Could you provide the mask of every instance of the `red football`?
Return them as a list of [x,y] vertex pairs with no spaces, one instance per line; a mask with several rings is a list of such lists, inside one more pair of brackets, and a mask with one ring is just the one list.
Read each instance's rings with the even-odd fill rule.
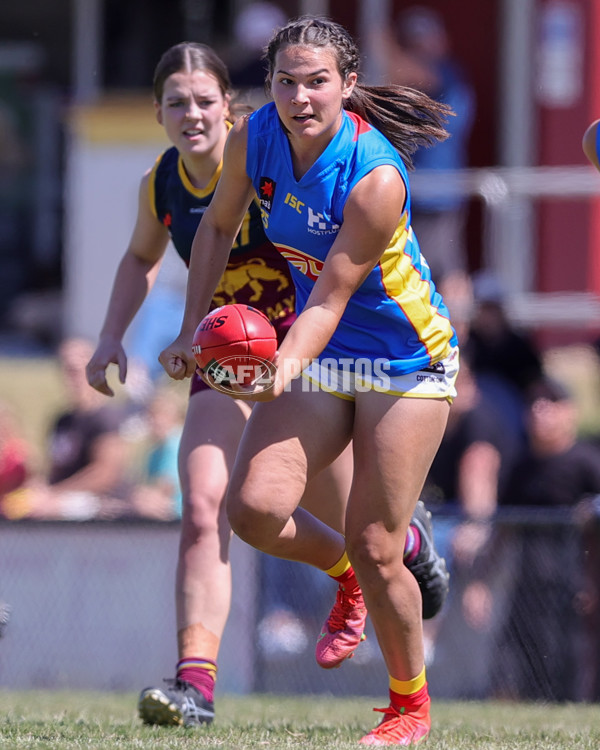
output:
[[228,383],[233,375],[237,383],[248,384],[258,377],[264,369],[265,362],[271,362],[277,349],[277,339],[275,329],[266,315],[252,306],[241,304],[231,304],[214,309],[202,319],[195,332],[192,347],[195,359],[200,369],[211,376],[219,383]]

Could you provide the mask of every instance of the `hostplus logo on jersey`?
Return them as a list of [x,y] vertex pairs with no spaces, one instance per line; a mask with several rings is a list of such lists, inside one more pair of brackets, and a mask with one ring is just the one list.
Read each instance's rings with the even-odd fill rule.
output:
[[337,234],[340,228],[340,225],[327,220],[322,213],[316,212],[308,205],[308,232],[317,235],[324,235]]
[[270,213],[272,208],[276,186],[276,182],[268,177],[261,177],[259,187],[259,197],[261,208]]

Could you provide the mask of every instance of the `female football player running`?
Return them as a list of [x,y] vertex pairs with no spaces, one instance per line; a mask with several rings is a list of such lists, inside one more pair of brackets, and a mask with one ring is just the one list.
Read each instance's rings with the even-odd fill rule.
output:
[[[228,516],[237,535],[257,548],[279,557],[311,564],[340,581],[339,597],[317,643],[317,659],[323,666],[337,666],[344,648],[354,648],[362,617],[360,583],[388,669],[390,701],[380,725],[360,740],[365,745],[406,745],[423,739],[430,731],[429,700],[424,664],[420,589],[404,562],[404,543],[422,486],[445,429],[458,366],[456,337],[410,225],[410,198],[405,164],[416,147],[447,135],[442,123],[447,110],[421,93],[399,87],[366,87],[358,84],[359,51],[345,29],[326,19],[304,17],[276,32],[267,49],[268,81],[274,101],[236,122],[227,143],[220,183],[194,238],[184,319],[179,336],[159,357],[169,376],[180,380],[196,371],[190,345],[197,321],[207,312],[242,217],[258,194],[267,236],[289,262],[296,287],[298,316],[281,345],[271,386],[239,387],[236,398],[257,401],[242,438],[227,493]],[[308,483],[342,454],[352,440],[354,473],[345,519],[345,538],[299,505]]]

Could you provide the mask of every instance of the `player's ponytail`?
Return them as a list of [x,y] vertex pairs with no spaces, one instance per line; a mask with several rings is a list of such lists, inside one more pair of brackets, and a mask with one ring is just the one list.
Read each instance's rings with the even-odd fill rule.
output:
[[407,166],[412,169],[412,155],[419,146],[427,146],[447,138],[449,134],[445,128],[447,117],[453,114],[450,107],[434,100],[422,92],[398,85],[378,86],[368,86],[357,84],[349,98],[344,101],[345,109],[356,113],[384,134],[396,149]]

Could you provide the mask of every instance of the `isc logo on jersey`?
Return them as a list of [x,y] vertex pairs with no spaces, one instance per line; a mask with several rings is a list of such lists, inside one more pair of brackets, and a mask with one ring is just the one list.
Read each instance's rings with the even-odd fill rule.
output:
[[288,192],[288,193],[284,201],[284,203],[294,209],[299,213],[302,213],[302,209],[305,204],[304,202],[299,200],[296,196]]

